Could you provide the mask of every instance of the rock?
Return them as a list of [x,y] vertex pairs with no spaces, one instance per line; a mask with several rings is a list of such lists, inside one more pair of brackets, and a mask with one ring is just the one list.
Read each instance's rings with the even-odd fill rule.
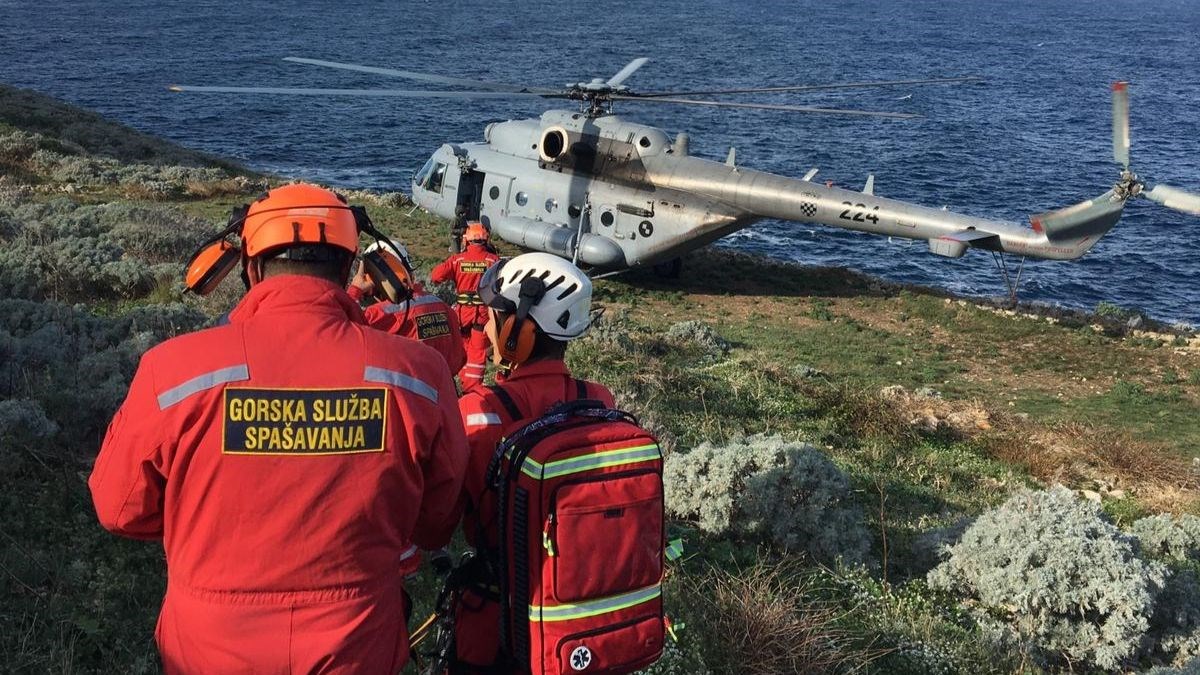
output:
[[979,409],[968,410],[953,412],[947,416],[946,422],[954,428],[963,431],[986,430],[991,429],[992,425],[990,421],[990,416],[987,411]]
[[890,385],[892,386],[883,387],[880,391],[881,396],[889,398],[897,398],[905,396],[907,392],[906,388],[901,385]]
[[816,368],[803,364],[800,364],[793,366],[793,372],[799,377],[806,379],[812,379],[826,376],[824,372]]
[[1126,325],[1130,329],[1136,329],[1142,326],[1144,322],[1144,318],[1140,314],[1136,314],[1128,320]]
[[925,414],[911,420],[910,424],[919,428],[924,431],[932,432],[938,429],[942,422],[936,415],[930,414]]
[[1080,491],[1081,496],[1085,499],[1092,501],[1096,503],[1101,503],[1101,495],[1097,492],[1090,490],[1085,489]]
[[932,398],[941,398],[941,393],[930,387],[922,387],[915,390],[914,394],[919,397]]

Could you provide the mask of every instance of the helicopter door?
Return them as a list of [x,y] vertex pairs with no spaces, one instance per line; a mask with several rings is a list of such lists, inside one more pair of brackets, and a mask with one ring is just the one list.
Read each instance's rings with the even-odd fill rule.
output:
[[513,178],[507,176],[492,174],[477,174],[481,177],[482,193],[481,198],[476,200],[478,207],[480,220],[490,224],[490,219],[504,217],[508,212],[508,201]]
[[466,171],[460,174],[457,196],[456,213],[460,213],[469,221],[479,220],[481,215],[481,202],[483,195],[486,176],[483,172],[473,171]]

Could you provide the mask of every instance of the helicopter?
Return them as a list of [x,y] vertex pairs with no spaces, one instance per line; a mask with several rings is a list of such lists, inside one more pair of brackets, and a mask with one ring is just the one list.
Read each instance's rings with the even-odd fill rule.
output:
[[1029,225],[976,217],[877,196],[871,174],[860,192],[814,181],[817,168],[797,179],[740,166],[732,147],[724,162],[691,156],[686,132],[671,138],[665,131],[614,114],[614,103],[656,103],[905,119],[919,116],[905,113],[710,100],[704,97],[731,94],[819,91],[907,85],[982,83],[972,76],[929,79],[644,93],[632,91],[625,82],[649,60],[638,57],[610,78],[595,78],[556,89],[493,82],[289,56],[289,62],[473,88],[469,91],[172,86],[173,91],[263,94],[535,99],[575,101],[575,110],[548,110],[539,117],[492,123],[485,128],[483,142],[443,143],[413,177],[410,191],[415,204],[434,214],[459,221],[480,220],[506,242],[570,259],[601,275],[650,265],[666,275],[678,275],[681,256],[765,218],[833,226],[887,236],[926,241],[931,254],[958,259],[972,248],[990,252],[1014,299],[1021,272],[1012,280],[1003,254],[1058,260],[1079,259],[1117,224],[1129,199],[1144,197],[1172,209],[1200,215],[1200,196],[1168,185],[1147,186],[1130,168],[1128,82],[1113,84],[1113,160],[1123,167],[1116,183],[1102,195],[1071,206],[1031,216]]

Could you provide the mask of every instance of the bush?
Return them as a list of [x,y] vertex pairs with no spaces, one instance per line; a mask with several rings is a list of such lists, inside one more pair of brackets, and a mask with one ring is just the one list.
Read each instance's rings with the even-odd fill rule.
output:
[[959,543],[950,548],[950,558],[927,576],[932,587],[954,592],[990,612],[983,622],[998,621],[1019,640],[1033,642],[1048,660],[1066,659],[1073,663],[1086,662],[1102,669],[1117,669],[1137,652],[1147,632],[1156,598],[1165,584],[1166,570],[1161,564],[1144,562],[1138,555],[1138,543],[1108,521],[1097,504],[1076,498],[1071,491],[1060,486],[1044,492],[1020,491],[999,507],[983,514],[967,529]]
[[1194,569],[1180,568],[1174,570],[1158,600],[1158,605],[1151,621],[1152,629],[1146,642],[1153,654],[1180,666],[1200,656],[1200,582]]
[[60,199],[48,203],[16,206],[0,204],[0,232],[3,244],[0,248],[0,295],[34,300],[51,299],[69,302],[80,302],[98,299],[133,299],[150,292],[159,282],[154,265],[178,264],[213,230],[211,225],[168,208],[117,204],[82,206]]
[[786,441],[779,437],[759,435],[734,440],[720,447],[707,442],[686,453],[675,452],[667,458],[664,470],[667,510],[677,517],[696,520],[701,529],[710,533],[762,536],[784,551],[805,551],[826,562],[841,559],[855,564],[866,560],[870,541],[860,509],[851,502],[849,480],[824,454],[807,444]]
[[1179,561],[1200,560],[1200,517],[1188,514],[1176,517],[1166,513],[1143,518],[1134,522],[1131,529],[1133,535],[1138,538],[1146,552],[1151,556],[1174,559]]
[[630,334],[630,323],[627,311],[621,309],[616,311],[606,312],[594,320],[585,338],[606,349],[614,349],[624,353],[632,352],[635,348],[635,343]]
[[666,334],[667,339],[678,344],[698,347],[703,353],[712,358],[718,358],[728,353],[731,347],[730,343],[723,338],[710,326],[700,321],[690,320],[676,323],[670,326]]
[[[179,304],[139,307],[119,317],[100,317],[66,305],[12,299],[0,300],[0,398],[12,399],[8,413],[21,421],[20,428],[48,428],[39,416],[58,428],[54,434],[35,434],[46,448],[72,447],[90,454],[99,442],[99,436],[125,394],[141,353],[164,338],[201,327],[207,320],[202,313]],[[21,405],[21,401],[36,402],[36,408]],[[17,421],[11,421],[11,428],[18,428]]]

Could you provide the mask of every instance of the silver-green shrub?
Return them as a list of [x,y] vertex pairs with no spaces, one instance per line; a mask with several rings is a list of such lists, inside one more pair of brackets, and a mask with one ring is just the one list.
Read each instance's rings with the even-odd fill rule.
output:
[[97,299],[134,298],[146,294],[162,281],[153,266],[170,263],[177,265],[202,241],[211,235],[212,225],[171,208],[154,206],[150,207],[118,203],[101,205],[81,206],[64,198],[44,203],[21,204],[0,203],[0,296],[35,300],[50,299],[68,302],[79,302]]
[[[92,449],[125,393],[141,353],[166,337],[199,328],[208,318],[196,310],[179,304],[143,306],[116,317],[97,316],[79,307],[15,299],[0,299],[0,400],[12,400],[4,415],[5,428],[22,434],[25,439],[41,441],[46,447]],[[35,403],[36,407],[22,405],[22,401]]]
[[1156,557],[1168,558],[1181,561],[1188,560],[1200,560],[1200,517],[1186,514],[1177,517],[1169,514],[1159,514],[1140,519],[1134,522],[1131,529],[1132,534],[1138,538],[1147,554]]
[[1159,597],[1151,623],[1151,631],[1146,640],[1146,646],[1153,655],[1179,666],[1200,657],[1200,583],[1195,570],[1187,567],[1174,569]]
[[1199,657],[1177,667],[1154,667],[1145,671],[1140,675],[1200,675],[1200,658]]
[[852,501],[849,480],[822,452],[807,444],[783,440],[780,436],[757,435],[734,439],[722,446],[706,442],[687,453],[675,452],[667,458],[663,472],[667,510],[676,517],[692,520],[705,532],[763,537],[785,551],[805,551],[823,561],[865,562],[871,541],[860,508]]
[[684,345],[691,345],[697,347],[709,357],[718,358],[728,353],[731,347],[730,343],[721,336],[710,326],[702,321],[694,320],[689,320],[676,323],[669,327],[665,337],[670,341]]
[[1060,486],[1044,491],[1021,490],[1002,505],[981,515],[950,550],[950,558],[927,576],[931,586],[959,594],[965,600],[981,606],[991,618],[1020,639],[1037,645],[1048,662],[1064,659],[1110,670],[1121,666],[1138,652],[1167,575],[1164,565],[1142,560],[1136,541],[1113,525],[1094,502],[1077,498],[1072,491]]
[[585,339],[606,348],[616,349],[622,352],[629,352],[634,350],[635,344],[630,334],[630,323],[627,312],[624,308],[613,311],[606,312],[594,320],[588,331]]
[[0,400],[0,441],[11,442],[29,438],[48,438],[59,432],[59,426],[48,418],[38,402],[25,399]]

